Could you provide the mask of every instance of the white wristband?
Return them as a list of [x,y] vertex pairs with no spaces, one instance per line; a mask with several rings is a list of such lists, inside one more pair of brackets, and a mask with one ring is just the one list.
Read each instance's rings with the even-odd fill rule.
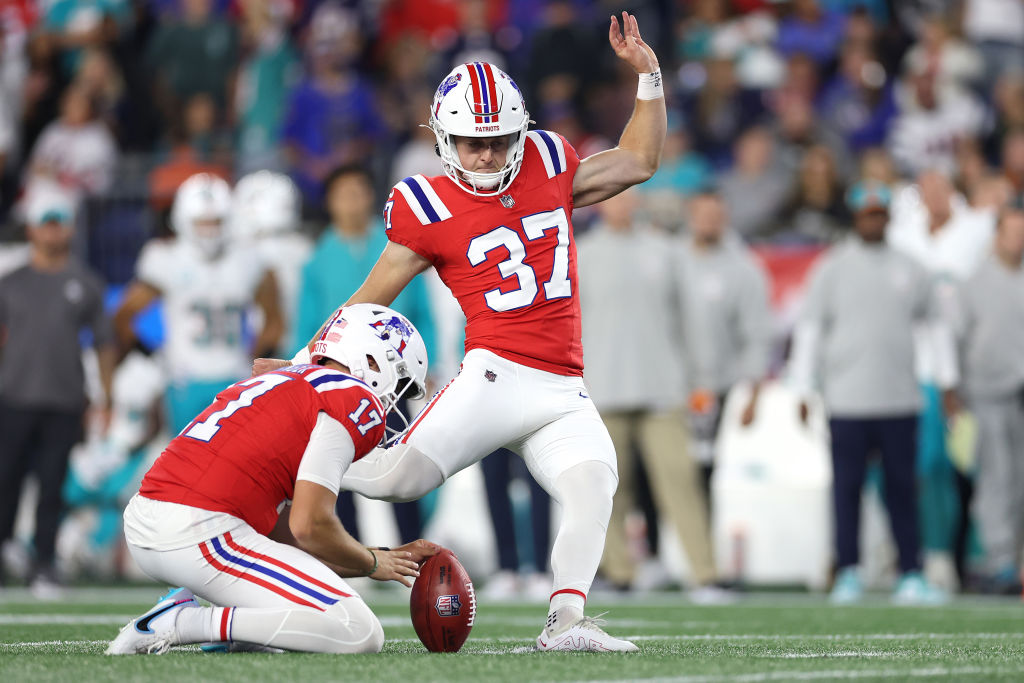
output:
[[297,365],[310,364],[311,362],[310,352],[307,346],[303,346],[295,355],[291,360],[291,365]]
[[640,100],[652,100],[664,97],[663,83],[660,69],[650,73],[642,73],[638,74],[639,79],[636,98]]

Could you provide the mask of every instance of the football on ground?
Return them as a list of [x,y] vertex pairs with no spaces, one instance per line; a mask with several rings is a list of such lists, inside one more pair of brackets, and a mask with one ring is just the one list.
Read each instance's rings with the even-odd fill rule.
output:
[[413,626],[419,638],[430,652],[457,652],[464,644],[473,626],[476,612],[476,598],[472,583],[464,567],[455,555],[448,549],[443,549],[440,553],[427,559],[420,568],[420,574],[414,583],[410,598],[410,607]]

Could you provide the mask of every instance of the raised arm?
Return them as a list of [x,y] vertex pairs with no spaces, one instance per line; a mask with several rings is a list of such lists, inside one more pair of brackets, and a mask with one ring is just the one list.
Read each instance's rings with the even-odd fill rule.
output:
[[635,17],[623,12],[623,31],[620,32],[616,17],[610,17],[609,41],[617,56],[628,63],[641,77],[633,113],[624,130],[616,147],[593,155],[582,160],[574,178],[573,190],[575,206],[579,207],[597,203],[650,178],[659,166],[667,128],[667,118],[658,60],[652,49],[642,40]]

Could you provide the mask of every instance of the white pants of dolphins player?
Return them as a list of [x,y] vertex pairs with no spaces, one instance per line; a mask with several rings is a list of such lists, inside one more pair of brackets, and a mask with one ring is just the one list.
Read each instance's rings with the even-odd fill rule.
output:
[[351,465],[342,481],[342,487],[369,497],[395,501],[417,499],[441,484],[444,480],[502,446],[521,454],[532,475],[562,507],[561,523],[552,548],[551,563],[554,581],[551,609],[567,604],[582,608],[601,557],[617,481],[616,458],[610,436],[589,395],[582,377],[560,375],[520,365],[481,348],[468,351],[459,375],[433,397],[395,447],[377,451]]
[[373,653],[381,651],[384,641],[383,627],[369,608],[348,584],[319,560],[300,549],[270,540],[241,520],[228,514],[196,511],[204,527],[220,532],[175,549],[153,549],[140,542],[138,528],[153,538],[153,544],[161,548],[167,540],[196,530],[181,529],[182,513],[191,509],[186,506],[150,500],[136,495],[125,510],[125,523],[136,530],[128,544],[129,552],[143,570],[153,578],[173,586],[183,586],[214,606],[183,609],[177,618],[178,644],[210,642],[242,642],[296,651],[327,653]]

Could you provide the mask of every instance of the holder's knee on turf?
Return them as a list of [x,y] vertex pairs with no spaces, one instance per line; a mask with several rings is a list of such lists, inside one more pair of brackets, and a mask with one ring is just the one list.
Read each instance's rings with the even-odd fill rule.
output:
[[251,608],[237,608],[234,615],[233,636],[235,640],[294,651],[336,654],[376,653],[381,651],[384,643],[384,633],[380,622],[365,603],[358,599],[344,599],[322,611],[301,608],[288,610]]

